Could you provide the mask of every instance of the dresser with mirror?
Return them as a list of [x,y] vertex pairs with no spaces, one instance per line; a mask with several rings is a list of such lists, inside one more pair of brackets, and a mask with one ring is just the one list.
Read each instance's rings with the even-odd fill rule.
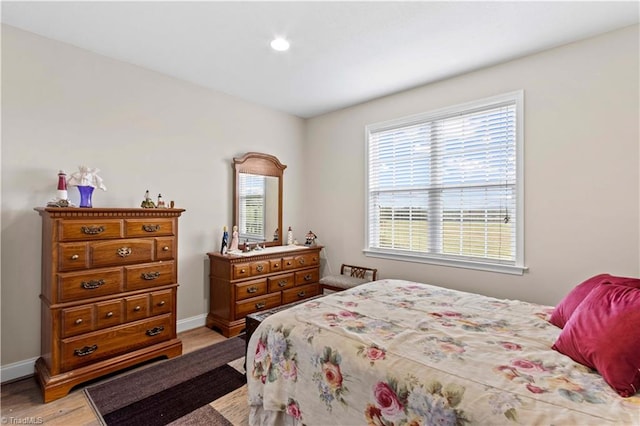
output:
[[245,317],[252,313],[303,300],[320,294],[319,282],[320,246],[311,247],[286,244],[282,237],[282,223],[283,175],[286,167],[273,155],[251,152],[233,159],[234,179],[234,223],[238,228],[239,250],[225,253],[213,252],[208,253],[210,264],[210,307],[206,323],[208,327],[218,330],[226,337],[237,335],[245,328]]

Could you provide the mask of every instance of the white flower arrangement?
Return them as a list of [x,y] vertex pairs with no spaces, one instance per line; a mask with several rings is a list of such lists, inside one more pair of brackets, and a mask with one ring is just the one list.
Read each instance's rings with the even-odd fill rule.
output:
[[90,168],[86,166],[81,165],[78,172],[73,173],[70,178],[67,182],[67,185],[76,186],[90,186],[94,188],[98,188],[104,191],[107,190],[102,178],[98,176],[99,169],[95,168]]

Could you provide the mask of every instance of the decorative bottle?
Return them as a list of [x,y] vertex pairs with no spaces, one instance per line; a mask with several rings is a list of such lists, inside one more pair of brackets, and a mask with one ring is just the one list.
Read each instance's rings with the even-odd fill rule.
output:
[[57,196],[58,200],[67,200],[68,198],[66,175],[64,171],[60,170],[58,174]]
[[291,226],[289,226],[287,233],[287,245],[293,245],[294,240],[293,237],[293,232]]

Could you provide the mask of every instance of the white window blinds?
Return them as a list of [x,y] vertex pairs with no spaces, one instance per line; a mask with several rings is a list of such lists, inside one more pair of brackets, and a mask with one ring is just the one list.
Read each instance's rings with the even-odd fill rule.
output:
[[265,176],[242,173],[239,179],[239,194],[241,194],[239,201],[239,210],[241,229],[239,229],[239,237],[246,239],[264,241],[265,237],[264,210],[265,212]]
[[368,127],[368,163],[367,250],[371,253],[396,255],[426,260],[435,259],[437,263],[458,262],[459,266],[486,264],[522,266],[520,213],[518,199],[521,186],[518,170],[519,110],[521,93],[514,94],[429,114],[425,114]]

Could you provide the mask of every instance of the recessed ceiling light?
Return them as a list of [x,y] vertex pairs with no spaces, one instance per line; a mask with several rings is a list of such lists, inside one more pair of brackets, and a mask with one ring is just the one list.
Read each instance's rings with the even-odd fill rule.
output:
[[270,44],[273,49],[277,51],[285,51],[289,49],[290,45],[290,44],[286,39],[279,37],[278,37],[273,40],[272,40]]

